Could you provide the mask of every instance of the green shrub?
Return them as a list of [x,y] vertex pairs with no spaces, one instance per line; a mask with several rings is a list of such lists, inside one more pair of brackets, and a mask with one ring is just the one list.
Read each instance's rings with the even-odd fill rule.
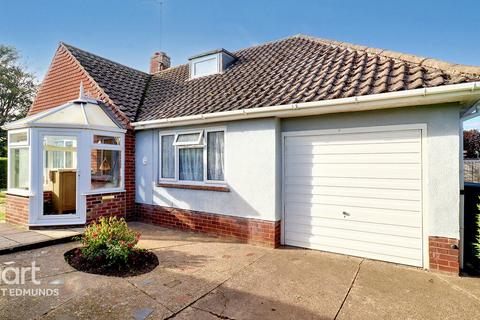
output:
[[95,260],[101,263],[104,262],[108,265],[122,264],[126,264],[130,255],[137,249],[135,247],[139,240],[140,234],[128,228],[127,224],[123,218],[119,219],[115,217],[106,218],[102,217],[98,222],[95,222],[86,228],[84,233],[80,240],[83,245],[81,249],[83,255],[90,260]]
[[6,189],[7,187],[7,158],[0,158],[0,189]]

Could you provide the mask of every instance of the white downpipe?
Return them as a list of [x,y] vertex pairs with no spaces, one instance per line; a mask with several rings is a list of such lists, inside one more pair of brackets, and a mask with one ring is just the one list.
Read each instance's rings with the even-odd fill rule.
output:
[[196,124],[214,122],[240,120],[250,118],[273,117],[292,117],[347,112],[361,111],[402,107],[418,105],[423,105],[473,100],[480,97],[480,82],[473,82],[464,84],[448,85],[444,86],[370,95],[319,101],[245,109],[180,117],[137,122],[131,123],[135,130],[139,130]]
[[460,197],[460,206],[459,210],[460,218],[459,216],[460,232],[460,243],[459,248],[460,258],[459,256],[460,264],[460,269],[463,269],[464,265],[464,253],[465,247],[464,249],[465,239],[465,209],[464,211],[465,197],[464,192],[465,192],[464,169],[464,158],[463,151],[464,147],[463,136],[463,122],[460,118],[459,148],[459,160],[460,172],[459,176],[460,190],[459,189]]

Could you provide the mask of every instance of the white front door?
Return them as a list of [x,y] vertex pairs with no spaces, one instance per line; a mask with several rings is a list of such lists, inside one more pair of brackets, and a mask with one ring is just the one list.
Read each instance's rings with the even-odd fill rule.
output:
[[37,189],[38,191],[36,195],[38,212],[35,224],[42,225],[68,225],[85,223],[85,202],[81,189],[84,184],[82,180],[81,170],[83,165],[79,160],[79,155],[84,153],[82,137],[84,136],[81,131],[69,130],[40,130],[38,137],[37,154],[39,155],[38,160]]
[[422,204],[422,129],[400,130],[359,130],[359,132],[319,133],[312,132],[284,134],[284,179],[283,193],[284,209],[282,237],[284,244],[315,249],[423,267]]

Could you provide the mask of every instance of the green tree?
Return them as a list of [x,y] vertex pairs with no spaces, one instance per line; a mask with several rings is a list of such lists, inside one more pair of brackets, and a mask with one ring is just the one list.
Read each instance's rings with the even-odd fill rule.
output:
[[[25,67],[19,63],[20,57],[19,52],[13,47],[0,44],[0,127],[7,123],[25,117],[32,102],[37,88],[37,84],[35,76],[31,73],[27,71]],[[6,156],[6,147],[7,139],[5,130],[0,130],[0,156]]]

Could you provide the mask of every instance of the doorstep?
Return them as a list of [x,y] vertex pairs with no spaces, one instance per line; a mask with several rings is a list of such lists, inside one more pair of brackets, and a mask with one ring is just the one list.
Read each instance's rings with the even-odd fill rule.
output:
[[0,222],[0,255],[37,248],[73,241],[75,237],[81,235],[85,228],[63,228],[61,229],[57,228],[49,229],[31,230],[12,224],[5,222]]

